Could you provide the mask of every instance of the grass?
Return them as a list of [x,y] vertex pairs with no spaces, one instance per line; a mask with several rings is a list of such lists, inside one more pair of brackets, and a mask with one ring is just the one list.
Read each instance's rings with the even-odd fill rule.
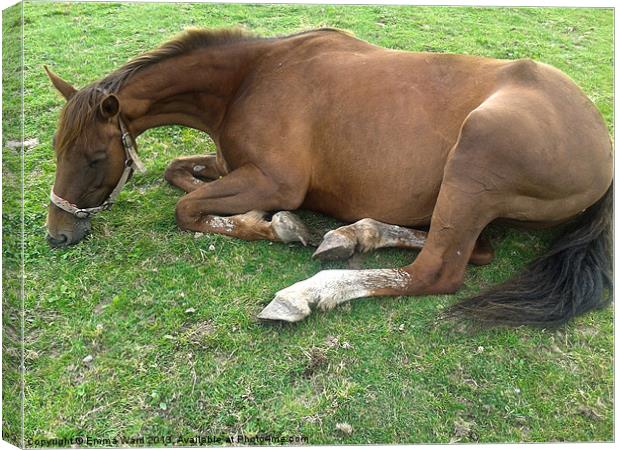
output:
[[[245,242],[214,235],[198,237],[176,230],[173,208],[181,193],[163,182],[162,171],[173,157],[214,150],[208,136],[176,126],[148,131],[138,142],[149,173],[133,177],[114,209],[95,218],[92,237],[75,247],[52,251],[44,240],[46,208],[55,170],[51,140],[62,103],[41,69],[44,63],[77,86],[84,86],[188,26],[223,26],[240,25],[264,35],[280,35],[320,26],[344,27],[364,39],[391,48],[484,55],[501,58],[531,57],[563,69],[587,92],[612,128],[613,11],[609,9],[388,7],[180,4],[25,3],[25,136],[41,143],[25,152],[26,305],[25,334],[25,439],[92,437],[108,441],[143,436],[270,435],[285,438],[303,435],[310,444],[416,443],[429,442],[609,441],[613,439],[613,309],[588,314],[560,330],[500,329],[471,333],[464,328],[435,320],[442,307],[510,276],[547,247],[549,234],[492,229],[498,259],[488,267],[468,269],[465,288],[456,296],[362,299],[292,326],[264,326],[253,319],[277,290],[327,267],[347,267],[346,263],[321,264],[310,259],[311,249],[267,242]],[[394,267],[412,262],[414,253],[388,249],[363,257],[362,267]],[[304,211],[303,218],[319,230],[338,226],[335,221]],[[352,425],[352,433],[337,429],[339,422]]]
[[[2,243],[2,264],[3,308],[2,327],[3,351],[2,366],[3,386],[2,395],[3,439],[16,443],[21,442],[21,416],[22,408],[20,367],[22,351],[22,340],[20,318],[22,309],[21,300],[21,271],[22,265],[21,240],[21,215],[22,209],[21,194],[22,178],[20,150],[3,145],[2,152]],[[2,128],[4,136],[12,136],[14,140],[21,140],[22,125],[21,104],[20,98],[22,85],[21,66],[22,41],[21,36],[21,5],[3,11],[3,40],[2,44],[3,70],[2,76],[3,114]]]

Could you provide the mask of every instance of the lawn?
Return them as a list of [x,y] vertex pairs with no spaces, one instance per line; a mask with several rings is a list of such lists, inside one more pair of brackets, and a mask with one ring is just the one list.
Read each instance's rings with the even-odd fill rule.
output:
[[[491,233],[498,257],[490,266],[468,269],[465,288],[457,295],[368,299],[359,300],[294,325],[265,326],[254,318],[278,290],[325,268],[345,268],[349,263],[322,263],[311,260],[312,248],[265,242],[247,242],[214,235],[199,236],[176,229],[173,208],[181,193],[164,182],[162,172],[174,157],[214,150],[208,135],[175,126],[148,131],[137,142],[149,173],[133,177],[114,209],[94,218],[92,236],[78,246],[52,251],[45,241],[44,221],[55,168],[51,140],[63,102],[44,74],[43,63],[77,86],[84,86],[189,26],[220,27],[238,25],[269,37],[322,26],[343,28],[370,42],[394,49],[474,54],[500,58],[530,57],[555,66],[569,74],[594,101],[613,130],[613,10],[607,9],[292,6],[191,4],[39,3],[25,3],[25,138],[40,142],[25,151],[25,440],[88,437],[108,446],[116,439],[162,436],[189,437],[269,435],[282,440],[302,436],[311,444],[408,443],[558,441],[609,441],[613,439],[613,308],[591,313],[558,330],[524,328],[475,331],[459,324],[437,321],[440,310],[458,299],[509,277],[546,248],[551,235],[494,228]],[[414,252],[385,249],[354,261],[360,267],[396,267],[413,261]],[[318,232],[340,225],[336,221],[304,211],[300,215]],[[10,135],[16,129],[5,124],[3,154]],[[18,26],[6,15],[5,28]]]

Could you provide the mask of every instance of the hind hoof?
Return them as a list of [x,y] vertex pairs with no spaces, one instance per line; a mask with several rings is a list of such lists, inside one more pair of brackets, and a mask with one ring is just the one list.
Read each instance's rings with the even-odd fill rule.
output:
[[324,261],[342,260],[349,259],[354,254],[356,246],[356,242],[335,231],[331,231],[326,234],[322,242],[315,252],[312,257]]
[[294,323],[302,320],[312,313],[307,301],[303,299],[303,296],[295,292],[288,294],[284,290],[277,293],[275,298],[258,314],[257,318],[264,321],[274,321]]

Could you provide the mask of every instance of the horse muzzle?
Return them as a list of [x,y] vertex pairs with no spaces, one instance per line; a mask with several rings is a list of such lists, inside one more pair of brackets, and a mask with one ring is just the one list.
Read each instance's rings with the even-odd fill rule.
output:
[[58,248],[76,244],[82,240],[89,232],[91,228],[91,224],[90,219],[78,219],[59,209],[51,205],[48,213],[47,234],[47,240],[51,247]]

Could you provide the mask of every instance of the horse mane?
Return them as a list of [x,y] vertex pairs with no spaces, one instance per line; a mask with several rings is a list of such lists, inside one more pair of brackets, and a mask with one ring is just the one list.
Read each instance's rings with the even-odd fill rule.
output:
[[81,89],[68,100],[61,114],[58,128],[57,147],[59,154],[67,149],[77,140],[88,123],[92,122],[96,113],[96,107],[105,94],[116,92],[133,76],[138,72],[159,62],[202,48],[258,39],[255,35],[238,28],[210,29],[191,28],[184,31],[171,40],[154,49],[136,57],[100,80]]
[[[239,28],[204,29],[198,28],[188,28],[171,40],[150,51],[136,57],[100,80],[81,89],[68,100],[60,115],[57,139],[57,149],[60,154],[72,145],[79,137],[86,126],[94,119],[98,105],[104,95],[117,92],[133,76],[144,69],[165,60],[186,54],[198,49],[235,43],[261,40],[282,39],[280,38],[264,38]],[[336,29],[322,28],[323,29],[306,31],[290,35],[285,37],[293,37],[317,31],[341,31]]]
[[228,44],[262,39],[255,35],[239,28],[207,29],[191,28],[184,31],[171,40],[154,49],[134,58],[124,65],[101,80],[97,84],[99,88],[111,92],[115,92],[130,78],[137,72],[147,67],[168,59],[186,54],[199,49],[216,46],[220,46]]

